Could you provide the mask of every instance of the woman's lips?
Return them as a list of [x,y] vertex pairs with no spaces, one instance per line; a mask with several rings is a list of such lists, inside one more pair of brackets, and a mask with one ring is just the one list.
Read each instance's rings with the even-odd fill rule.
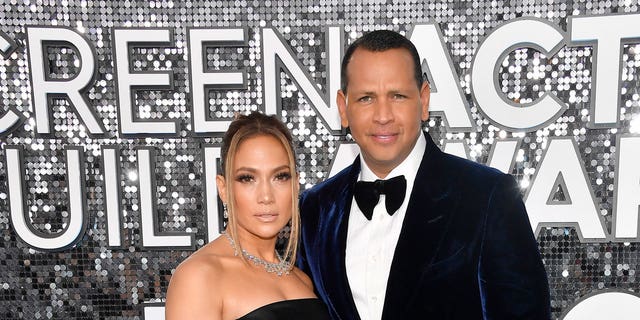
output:
[[259,221],[264,222],[272,222],[276,220],[278,216],[278,214],[276,213],[259,213],[254,215]]

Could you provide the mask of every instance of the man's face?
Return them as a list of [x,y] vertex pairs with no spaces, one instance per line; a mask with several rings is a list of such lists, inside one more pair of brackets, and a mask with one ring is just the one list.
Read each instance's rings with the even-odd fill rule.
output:
[[429,86],[425,83],[419,88],[414,77],[412,57],[406,49],[394,49],[378,52],[373,52],[359,47],[353,54],[347,67],[348,86],[346,92],[338,91],[337,102],[343,127],[349,127],[366,163],[378,177],[383,178],[409,155],[421,131],[421,121],[428,120]]

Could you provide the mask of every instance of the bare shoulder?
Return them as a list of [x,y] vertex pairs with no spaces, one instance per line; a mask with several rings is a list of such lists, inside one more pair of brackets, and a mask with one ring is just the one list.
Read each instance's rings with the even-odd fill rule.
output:
[[212,243],[204,247],[194,253],[180,264],[171,278],[167,293],[165,312],[167,320],[188,318],[190,319],[211,318],[212,315],[221,315],[223,297],[221,294],[222,290],[210,290],[213,288],[219,288],[224,287],[225,261],[229,259],[224,253],[216,250],[216,246]]
[[173,284],[175,278],[177,284],[184,282],[199,282],[206,280],[209,286],[213,282],[214,286],[218,281],[222,279],[221,275],[224,271],[224,262],[226,254],[221,250],[219,250],[217,243],[213,242],[195,252],[181,263],[177,267],[175,272],[172,277],[171,282]]
[[223,264],[220,257],[213,255],[204,255],[200,254],[196,255],[194,254],[182,262],[177,268],[171,279],[171,283],[174,283],[179,284],[183,282],[192,283],[192,282],[196,283],[205,280],[209,282],[214,281],[215,283],[216,278],[220,278],[220,273],[223,272]]

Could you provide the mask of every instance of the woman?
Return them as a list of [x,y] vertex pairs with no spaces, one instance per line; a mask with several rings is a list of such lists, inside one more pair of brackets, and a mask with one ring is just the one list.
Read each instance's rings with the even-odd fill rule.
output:
[[[228,222],[224,234],[197,251],[179,265],[171,279],[166,300],[166,320],[187,319],[330,319],[324,306],[315,295],[310,278],[294,266],[298,238],[299,218],[297,203],[299,187],[291,136],[284,124],[274,117],[255,112],[247,116],[240,116],[232,122],[223,139],[221,154],[223,175],[217,176],[216,182]],[[276,250],[277,235],[289,222],[291,226],[290,236],[282,257]]]

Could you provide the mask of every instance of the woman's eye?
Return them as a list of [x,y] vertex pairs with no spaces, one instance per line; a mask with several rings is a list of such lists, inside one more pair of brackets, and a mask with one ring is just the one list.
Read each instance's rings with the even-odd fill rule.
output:
[[247,183],[253,181],[253,176],[249,175],[240,175],[236,177],[236,181],[243,183]]
[[276,176],[276,180],[283,181],[287,181],[291,178],[291,174],[288,172],[281,172],[283,173],[278,173]]

